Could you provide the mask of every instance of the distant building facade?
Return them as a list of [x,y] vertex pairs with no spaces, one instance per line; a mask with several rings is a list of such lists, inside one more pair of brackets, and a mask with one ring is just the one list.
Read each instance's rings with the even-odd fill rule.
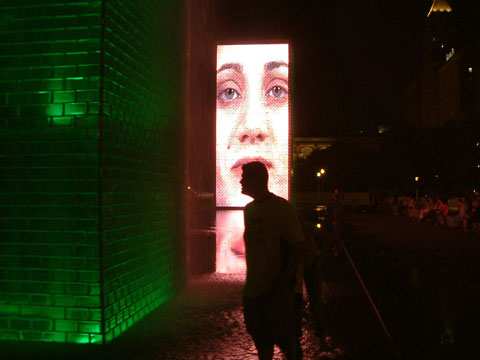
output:
[[423,67],[416,80],[409,85],[405,91],[406,126],[413,127],[419,126],[431,128],[441,127],[447,124],[453,124],[457,126],[463,126],[478,122],[480,111],[480,89],[478,80],[480,68],[480,45],[477,38],[473,37],[471,43],[462,43],[458,41],[455,26],[454,11],[445,0],[438,1],[434,0],[431,8],[427,16],[423,42]]
[[336,140],[336,138],[324,137],[297,137],[293,139],[292,146],[292,156],[293,160],[300,159],[304,159],[308,157],[314,150],[325,150],[333,144]]
[[337,142],[347,142],[356,144],[365,149],[374,149],[378,148],[379,142],[379,137],[371,136],[366,136],[362,137],[294,137],[292,143],[292,160],[294,161],[298,159],[306,159],[314,150],[325,150]]

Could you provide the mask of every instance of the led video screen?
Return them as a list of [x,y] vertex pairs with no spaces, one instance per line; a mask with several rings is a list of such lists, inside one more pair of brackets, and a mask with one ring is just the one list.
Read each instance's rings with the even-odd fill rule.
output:
[[253,199],[241,193],[240,181],[242,172],[242,165],[251,161],[262,161],[269,171],[269,191],[288,199],[289,191],[289,116],[290,112],[289,81],[289,44],[250,44],[248,45],[217,45],[216,113],[216,207],[242,207]]

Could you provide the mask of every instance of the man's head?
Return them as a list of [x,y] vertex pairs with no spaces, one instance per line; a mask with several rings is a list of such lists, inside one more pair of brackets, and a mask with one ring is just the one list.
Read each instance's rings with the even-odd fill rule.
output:
[[242,174],[241,178],[240,183],[242,187],[242,193],[249,196],[255,198],[259,195],[268,192],[268,171],[266,167],[263,163],[258,161],[254,161],[242,165]]

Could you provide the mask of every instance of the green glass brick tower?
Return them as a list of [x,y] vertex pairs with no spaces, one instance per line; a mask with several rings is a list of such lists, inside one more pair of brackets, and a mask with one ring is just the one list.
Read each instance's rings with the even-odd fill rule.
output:
[[178,0],[151,1],[147,0],[70,1],[52,0],[1,0],[0,5],[0,251],[0,340],[76,342],[81,343],[104,343],[110,341],[172,296],[184,278],[183,172],[184,156],[183,74],[185,66],[183,24],[184,3]]

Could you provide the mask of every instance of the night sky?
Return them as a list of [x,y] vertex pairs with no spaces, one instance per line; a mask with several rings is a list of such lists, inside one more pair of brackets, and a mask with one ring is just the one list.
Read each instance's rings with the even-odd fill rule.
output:
[[[415,78],[422,65],[422,32],[432,0],[361,0],[259,1],[245,1],[218,2],[218,12],[220,16],[218,35],[219,41],[265,41],[269,39],[288,40],[293,48],[292,68],[293,82],[293,136],[334,136],[375,134],[380,123],[392,128],[404,122],[404,110],[403,95],[406,88]],[[473,7],[470,1],[448,0],[454,11],[459,30],[465,32],[478,18],[478,6]]]

